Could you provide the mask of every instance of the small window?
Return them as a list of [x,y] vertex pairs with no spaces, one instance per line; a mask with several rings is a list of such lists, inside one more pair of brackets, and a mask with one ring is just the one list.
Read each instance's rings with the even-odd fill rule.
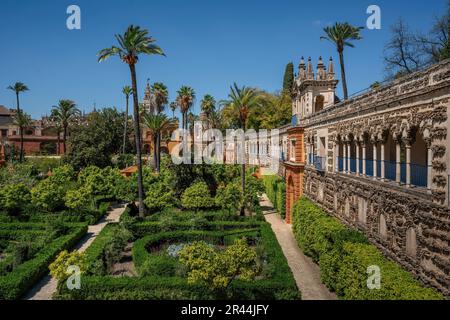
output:
[[291,140],[291,144],[290,157],[290,161],[296,161],[295,154],[296,141],[295,140]]

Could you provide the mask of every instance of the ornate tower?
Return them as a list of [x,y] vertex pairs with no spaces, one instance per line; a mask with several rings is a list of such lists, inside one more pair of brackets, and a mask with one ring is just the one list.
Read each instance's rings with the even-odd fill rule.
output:
[[331,106],[335,103],[335,89],[338,82],[334,77],[334,66],[331,57],[328,66],[328,71],[323,62],[322,58],[320,56],[317,66],[315,75],[312,65],[311,58],[309,58],[306,68],[302,57],[299,67],[299,73],[294,83],[293,100],[293,119],[295,119],[293,125],[298,125],[301,121],[301,119],[306,117],[313,113],[318,112]]
[[150,84],[148,80],[145,89],[143,101],[142,103],[145,111],[151,114],[156,114],[156,108],[153,93],[152,95]]

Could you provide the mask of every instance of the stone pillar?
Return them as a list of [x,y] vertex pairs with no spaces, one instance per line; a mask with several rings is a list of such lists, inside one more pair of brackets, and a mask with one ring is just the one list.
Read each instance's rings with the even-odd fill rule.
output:
[[396,141],[396,181],[399,185],[401,182],[401,145],[399,141]]
[[433,153],[430,145],[427,145],[427,185],[428,193],[432,194],[431,193],[432,183],[432,161]]
[[410,187],[411,185],[411,146],[408,142],[406,145],[406,187]]
[[351,143],[349,140],[347,147],[347,167],[348,173],[351,173]]
[[373,144],[373,179],[376,180],[377,178],[377,141],[374,141]]
[[360,147],[360,146],[359,142],[356,142],[356,175],[358,176],[360,175],[359,171],[360,173],[359,157],[360,149],[359,151]]
[[343,147],[343,171],[344,173],[348,173],[347,170],[347,149],[346,144],[348,143],[344,142]]
[[383,140],[381,143],[381,160],[380,158],[381,164],[381,180],[384,181],[385,181],[385,143]]
[[339,144],[337,140],[335,143],[335,171],[336,173],[339,172]]
[[362,150],[363,154],[362,155],[363,165],[363,169],[362,173],[365,177],[366,173],[366,145],[363,141]]

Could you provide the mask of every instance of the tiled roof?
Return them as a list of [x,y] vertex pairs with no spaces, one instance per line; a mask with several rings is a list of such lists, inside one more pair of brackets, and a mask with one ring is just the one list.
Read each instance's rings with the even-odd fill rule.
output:
[[10,115],[12,114],[10,110],[4,106],[2,105],[0,105],[0,115]]

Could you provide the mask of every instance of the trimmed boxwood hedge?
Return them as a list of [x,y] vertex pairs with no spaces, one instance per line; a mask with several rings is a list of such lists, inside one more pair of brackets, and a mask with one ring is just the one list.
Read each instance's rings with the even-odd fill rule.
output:
[[286,190],[285,181],[281,178],[275,175],[269,176],[263,176],[263,183],[265,187],[266,193],[269,199],[272,203],[275,208],[282,218],[285,218],[286,212]]
[[[202,239],[206,241],[232,243],[234,239],[244,236],[252,237],[260,236],[272,271],[271,278],[249,282],[235,280],[231,285],[230,290],[231,296],[225,297],[218,297],[204,286],[188,284],[186,279],[179,277],[149,276],[141,277],[125,277],[121,278],[109,276],[93,276],[85,275],[80,290],[69,290],[63,286],[55,297],[57,299],[65,299],[88,300],[97,299],[101,300],[118,299],[124,300],[157,299],[186,299],[190,300],[226,298],[237,299],[262,299],[266,300],[281,299],[297,299],[301,297],[290,269],[275,236],[272,231],[270,225],[264,222],[259,224],[257,228],[222,231],[181,230],[150,235],[137,240],[133,246],[133,259],[137,269],[151,256],[146,249],[146,245],[151,241],[155,242],[169,240],[175,242],[198,240]],[[114,229],[118,225],[109,224],[100,234],[86,252],[88,261],[92,265],[96,265],[107,239],[114,233]]]
[[27,290],[31,288],[33,284],[48,272],[48,266],[62,250],[69,249],[75,245],[85,234],[87,231],[87,224],[71,225],[71,232],[56,239],[43,248],[36,257],[20,265],[13,271],[4,276],[0,276],[0,300],[11,300],[20,298]]
[[[425,288],[406,271],[394,262],[384,257],[374,245],[369,244],[366,238],[360,232],[348,229],[344,224],[328,214],[304,196],[294,205],[293,222],[293,230],[298,243],[304,252],[318,262],[320,267],[322,280],[327,287],[336,292],[339,297],[343,299],[359,300],[378,299],[384,300],[393,299],[400,300],[443,299],[442,295],[432,288]],[[374,265],[379,266],[381,270],[381,288],[371,290],[367,289],[367,267]]]

